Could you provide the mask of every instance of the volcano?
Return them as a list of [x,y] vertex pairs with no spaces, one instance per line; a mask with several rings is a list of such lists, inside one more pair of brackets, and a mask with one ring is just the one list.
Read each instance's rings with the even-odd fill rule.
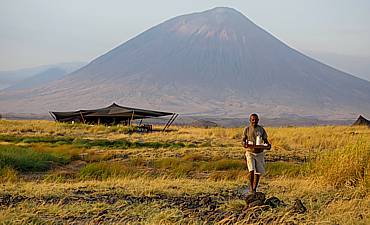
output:
[[8,92],[0,92],[0,112],[31,112],[64,111],[98,107],[116,102],[123,105],[171,111],[186,114],[221,116],[243,116],[253,111],[270,117],[284,114],[311,115],[326,117],[350,117],[354,115],[370,113],[370,82],[332,68],[304,55],[288,46],[255,24],[233,8],[219,7],[202,12],[179,16],[153,27],[97,58],[86,66],[66,76],[62,79],[35,89],[27,89]]

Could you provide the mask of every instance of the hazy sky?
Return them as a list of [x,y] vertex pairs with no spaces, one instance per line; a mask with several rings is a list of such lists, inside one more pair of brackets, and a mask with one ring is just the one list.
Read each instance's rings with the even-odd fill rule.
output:
[[218,6],[225,6],[232,7],[241,12],[254,22],[293,48],[305,52],[315,54],[343,55],[365,59],[370,59],[370,0],[268,0],[239,0],[231,1],[189,0],[185,1],[167,0],[146,1],[140,0],[133,1],[115,0],[0,0],[0,70],[8,70],[41,65],[75,61],[89,61],[119,45],[149,28],[178,15],[202,11]]

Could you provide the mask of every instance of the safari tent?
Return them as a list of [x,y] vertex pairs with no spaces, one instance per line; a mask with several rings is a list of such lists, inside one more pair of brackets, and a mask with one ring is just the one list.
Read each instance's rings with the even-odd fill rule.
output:
[[67,112],[49,112],[55,121],[64,122],[78,122],[92,124],[123,124],[127,125],[131,124],[133,120],[151,118],[158,117],[171,116],[166,125],[165,128],[171,125],[178,115],[177,113],[165,112],[134,108],[122,106],[114,103],[107,107],[103,108],[88,110],[82,110]]
[[357,125],[362,126],[369,126],[370,128],[370,121],[365,118],[361,115],[359,117],[352,125],[357,126],[355,125],[359,126]]

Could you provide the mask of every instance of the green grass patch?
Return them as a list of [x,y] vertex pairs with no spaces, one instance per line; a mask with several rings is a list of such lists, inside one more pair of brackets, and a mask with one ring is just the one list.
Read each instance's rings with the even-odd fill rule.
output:
[[146,176],[155,177],[164,175],[177,178],[182,177],[186,177],[193,174],[200,173],[207,173],[211,175],[213,180],[230,179],[234,179],[240,176],[241,173],[244,173],[245,167],[242,160],[237,160],[225,159],[214,161],[192,161],[179,158],[161,158],[163,159],[145,161],[138,158],[125,161],[115,162],[102,162],[90,163],[80,170],[79,177],[80,179],[85,180],[94,179],[101,180],[114,177],[141,176]]
[[66,144],[70,144],[75,139],[68,137],[24,137],[22,140],[22,142],[27,143],[49,143]]
[[299,164],[292,162],[269,162],[267,163],[266,164],[266,176],[283,176],[294,177],[302,175],[306,175],[309,171],[309,164],[305,163],[301,164]]
[[195,147],[193,143],[173,142],[145,142],[122,140],[117,140],[97,139],[91,140],[93,139],[85,139],[69,137],[55,137],[51,136],[41,137],[23,137],[4,135],[0,135],[0,141],[15,143],[49,143],[59,145],[69,145],[67,144],[73,145],[77,147],[82,147],[86,148],[99,147],[111,149],[117,149],[140,148],[152,148],[156,149],[161,148],[182,148],[191,146]]
[[95,140],[83,139],[76,139],[73,141],[73,145],[80,147],[90,148],[93,147],[98,147],[109,148],[118,149],[139,148],[152,148],[156,149],[161,148],[182,148],[188,146],[184,143],[180,142],[169,143],[171,142],[133,142],[125,140],[113,140],[99,139]]
[[133,168],[126,165],[122,163],[96,162],[98,163],[92,163],[88,164],[83,168],[80,170],[79,174],[79,178],[83,180],[87,180],[91,179],[102,180],[109,178],[116,177],[123,177],[133,175],[139,172]]
[[24,143],[47,143],[66,144],[70,144],[73,142],[74,138],[70,137],[55,137],[51,136],[39,137],[24,137],[14,136],[4,135],[0,135],[0,141],[2,141],[14,143],[19,143],[23,142]]
[[154,162],[154,167],[157,169],[163,169],[168,170],[172,173],[171,174],[177,176],[175,177],[180,177],[185,176],[199,168],[199,162],[185,161],[181,159],[177,158],[163,158],[165,159],[161,159]]
[[224,159],[213,161],[193,161],[193,158],[186,160],[178,158],[163,158],[165,159],[160,159],[154,162],[154,167],[158,169],[164,169],[168,170],[174,174],[178,176],[187,175],[193,172],[204,172],[225,171],[239,171],[245,169],[245,165],[243,160]]
[[200,168],[201,171],[217,171],[236,170],[240,170],[245,169],[245,164],[244,160],[226,159],[219,159],[221,160],[205,162],[201,163]]
[[66,164],[70,161],[68,158],[62,155],[42,152],[38,152],[31,149],[15,146],[0,146],[0,169],[8,167],[12,168],[18,171],[25,172],[30,172],[45,171],[51,168],[52,164]]
[[226,180],[232,180],[234,181],[239,179],[243,179],[243,177],[245,177],[247,173],[247,170],[239,170],[239,169],[237,170],[220,171],[216,171],[210,172],[208,179],[211,180],[215,181]]

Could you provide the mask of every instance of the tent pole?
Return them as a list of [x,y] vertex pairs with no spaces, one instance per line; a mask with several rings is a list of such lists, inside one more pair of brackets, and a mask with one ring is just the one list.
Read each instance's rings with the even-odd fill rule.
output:
[[143,119],[141,119],[139,125],[139,127],[142,123]]
[[167,126],[172,119],[174,115],[174,113],[173,113],[169,120],[167,122],[162,130],[162,132],[164,132]]
[[85,125],[85,120],[81,111],[80,110],[80,114],[83,122]]
[[166,124],[162,131],[163,133],[165,131],[168,125],[175,115],[175,113],[173,113],[171,117]]
[[57,121],[56,116],[55,118],[54,114],[52,114],[49,110],[49,113],[52,117],[54,120],[55,121]]
[[176,115],[167,127],[168,129],[176,119],[177,118],[179,114],[176,114]]
[[134,118],[134,111],[133,109],[132,116],[130,122],[130,127],[132,125],[132,121]]

